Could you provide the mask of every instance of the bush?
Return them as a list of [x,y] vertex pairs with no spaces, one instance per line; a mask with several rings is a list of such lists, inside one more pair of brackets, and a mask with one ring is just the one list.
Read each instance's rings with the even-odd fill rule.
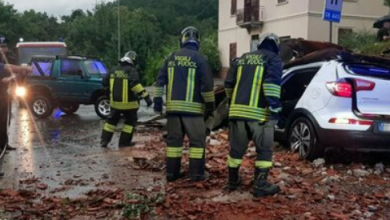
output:
[[355,52],[361,52],[363,47],[364,48],[368,45],[374,45],[376,42],[376,35],[370,32],[366,31],[362,31],[358,32],[352,32],[348,34],[347,34],[340,40],[339,44]]
[[149,53],[146,60],[146,65],[145,74],[143,78],[143,81],[145,85],[149,86],[155,83],[157,75],[158,75],[159,71],[163,65],[165,60],[169,55],[170,54],[178,49],[178,42],[171,38],[166,45],[162,46],[159,50],[153,53]]
[[215,33],[202,39],[201,51],[207,58],[209,62],[211,68],[214,75],[218,74],[221,69],[221,65],[219,53],[218,48],[218,41],[217,34]]
[[378,56],[382,55],[383,51],[390,49],[390,42],[377,42],[376,39],[376,34],[375,34],[365,31],[361,32],[353,32],[349,34],[348,34],[340,41],[340,45],[345,47],[353,51],[353,52],[360,53],[368,55],[373,55]]
[[[143,77],[143,83],[147,86],[152,85],[156,80],[157,75],[160,69],[163,65],[166,58],[173,52],[179,49],[178,41],[179,37],[174,36],[169,38],[168,40],[163,42],[168,42],[160,48],[157,52],[149,53],[146,60],[146,68],[144,72],[145,73]],[[209,62],[211,68],[214,75],[220,71],[221,67],[220,59],[219,55],[217,38],[217,34],[213,34],[202,39],[201,51],[203,55],[205,55]]]

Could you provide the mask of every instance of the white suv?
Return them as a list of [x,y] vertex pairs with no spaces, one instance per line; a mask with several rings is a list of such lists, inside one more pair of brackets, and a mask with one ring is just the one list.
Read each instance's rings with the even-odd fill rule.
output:
[[315,63],[293,67],[285,71],[283,77],[281,98],[283,105],[282,117],[276,129],[276,139],[280,141],[286,141],[292,151],[298,152],[301,157],[308,160],[313,160],[324,155],[325,148],[343,148],[347,150],[362,151],[390,151],[390,65],[375,64],[364,62],[345,62],[338,60]]

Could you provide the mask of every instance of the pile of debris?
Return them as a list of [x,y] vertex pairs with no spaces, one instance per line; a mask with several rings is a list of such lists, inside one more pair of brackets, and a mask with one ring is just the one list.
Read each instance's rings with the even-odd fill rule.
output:
[[[229,152],[228,135],[226,131],[220,130],[216,132],[212,132],[208,141],[206,166],[209,177],[206,181],[198,183],[190,182],[188,178],[181,179],[174,183],[158,185],[151,188],[140,186],[130,193],[119,189],[99,189],[87,192],[83,198],[71,199],[49,196],[47,186],[34,177],[25,180],[21,180],[21,184],[31,185],[28,190],[6,190],[0,191],[0,216],[13,219],[42,219],[46,217],[52,219],[71,219],[82,216],[94,219],[121,219],[149,219],[156,215],[163,219],[279,219],[337,219],[341,220],[354,219],[389,219],[390,199],[390,169],[386,164],[378,163],[373,166],[364,166],[360,164],[327,163],[328,159],[321,159],[311,162],[300,160],[299,156],[288,152],[282,148],[275,148],[274,166],[269,179],[280,186],[282,190],[281,194],[258,200],[254,200],[250,192],[253,182],[253,174],[256,152],[252,142],[243,161],[241,172],[243,183],[241,189],[231,193],[224,190],[227,178],[227,157]],[[165,145],[162,132],[152,131],[153,138],[132,150],[143,152],[126,161],[126,166],[145,172],[165,172]],[[188,150],[184,150],[183,171],[188,174]],[[185,149],[188,149],[188,141],[185,141]]]
[[71,219],[77,216],[94,216],[95,219],[107,218],[118,214],[123,206],[124,195],[122,190],[94,190],[86,193],[85,198],[75,199],[68,199],[53,197],[49,197],[45,196],[45,188],[41,188],[38,184],[36,190],[0,190],[0,217],[7,219],[59,219]]
[[[292,154],[281,148],[277,148],[274,158],[274,168],[271,172],[271,181],[279,185],[283,191],[278,195],[255,201],[250,193],[253,182],[253,173],[256,155],[255,149],[252,142],[241,167],[243,182],[240,191],[229,193],[223,189],[226,183],[227,175],[227,156],[229,152],[228,135],[226,131],[220,130],[216,132],[212,132],[208,141],[206,166],[210,177],[205,181],[200,183],[190,182],[188,177],[166,185],[164,191],[165,198],[162,203],[156,206],[156,215],[171,219],[285,219],[287,216],[292,219],[299,219],[303,217],[307,219],[389,219],[388,210],[390,206],[390,169],[379,163],[372,167],[368,167],[361,164],[353,164],[347,165],[340,163],[326,164],[325,159],[319,159],[311,163],[300,159],[297,154]],[[145,148],[152,152],[164,155],[164,144],[161,138],[146,144]],[[146,164],[160,164],[162,169],[166,157],[162,156],[147,160]],[[188,150],[184,150],[183,161],[183,171],[188,174]],[[157,190],[150,190],[150,194],[156,194]],[[185,149],[189,148],[186,140]]]

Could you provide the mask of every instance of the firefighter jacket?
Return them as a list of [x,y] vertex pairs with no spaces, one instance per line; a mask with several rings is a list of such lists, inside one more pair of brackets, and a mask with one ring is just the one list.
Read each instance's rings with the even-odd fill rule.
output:
[[142,98],[144,99],[150,96],[140,83],[138,71],[130,64],[122,64],[111,70],[107,77],[103,79],[103,87],[109,87],[110,95],[110,105],[113,109],[122,110],[131,110],[139,108],[139,99]]
[[9,74],[5,72],[5,64],[1,62],[0,63],[0,97],[4,97],[8,96],[8,85],[1,82],[4,78],[9,77]]
[[211,70],[205,57],[193,47],[187,46],[170,55],[166,60],[164,65],[161,69],[157,78],[155,93],[155,98],[163,97],[164,93],[164,87],[166,87],[166,98],[167,114],[174,114],[203,115],[205,110],[209,112],[215,110],[214,84]]
[[270,115],[269,108],[277,109],[281,107],[280,99],[282,70],[282,61],[279,55],[266,49],[262,49],[249,53],[245,54],[234,62],[228,73],[225,83],[225,91],[228,99],[231,99],[230,105],[229,116],[230,119],[236,119],[254,121],[266,122]]

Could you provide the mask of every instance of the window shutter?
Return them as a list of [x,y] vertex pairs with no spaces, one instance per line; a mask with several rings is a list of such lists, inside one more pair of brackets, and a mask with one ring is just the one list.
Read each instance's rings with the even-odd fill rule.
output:
[[229,62],[230,62],[237,57],[237,43],[231,43],[230,46],[230,55],[229,60],[230,58]]
[[237,0],[231,0],[231,15],[236,15],[237,11]]

